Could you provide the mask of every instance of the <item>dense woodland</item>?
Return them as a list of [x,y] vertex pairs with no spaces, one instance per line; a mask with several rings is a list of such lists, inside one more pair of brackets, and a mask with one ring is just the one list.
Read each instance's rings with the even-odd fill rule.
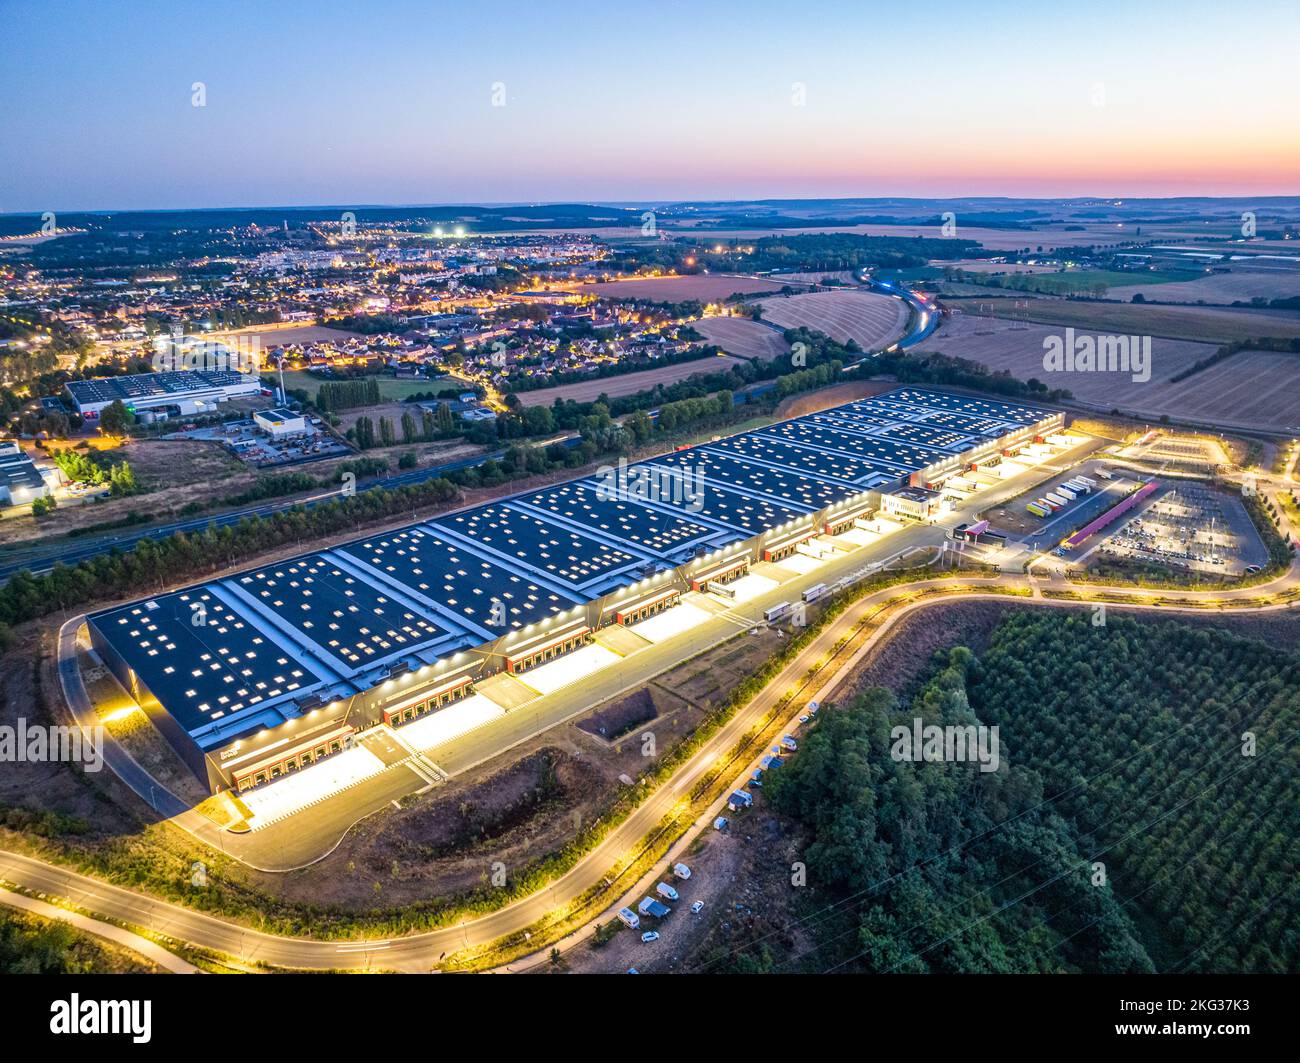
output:
[[[935,674],[912,703],[900,705],[881,687],[825,714],[781,772],[770,772],[765,798],[801,835],[809,883],[777,932],[703,958],[714,969],[939,972],[1295,971],[1300,965],[1300,904],[1296,836],[1300,819],[1300,768],[1295,747],[1300,704],[1300,660],[1259,642],[1211,629],[1113,618],[1098,627],[1085,616],[1015,612],[1001,622],[981,660],[961,646],[937,657]],[[895,762],[889,754],[890,728],[917,716],[929,723],[999,725],[1001,762],[997,773],[981,773],[974,764]]]

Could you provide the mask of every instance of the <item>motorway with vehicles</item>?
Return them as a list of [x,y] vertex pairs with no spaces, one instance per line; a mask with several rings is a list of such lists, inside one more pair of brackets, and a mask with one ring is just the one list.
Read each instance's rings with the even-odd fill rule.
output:
[[[39,541],[0,549],[0,584],[23,569],[35,575],[47,572],[57,563],[70,565],[113,550],[128,551],[144,539],[158,541],[178,533],[198,533],[209,527],[219,528],[236,524],[247,518],[259,517],[266,518],[298,506],[306,508],[344,496],[343,488],[303,496],[270,500],[216,514],[115,532]],[[895,344],[900,348],[914,346],[928,338],[938,326],[940,318],[936,308],[902,285],[866,280],[867,286],[873,290],[900,298],[909,305],[911,330]],[[397,489],[503,458],[505,450],[498,450],[371,480],[357,486],[358,492],[380,488]],[[572,447],[579,441],[575,435],[558,440]],[[752,389],[752,396],[757,397],[775,385]],[[736,404],[744,402],[746,397],[737,394]]]
[[[236,524],[245,518],[266,517],[299,506],[306,508],[344,496],[344,490],[340,488],[303,497],[275,500],[240,508],[216,515],[200,517],[121,533],[42,542],[31,546],[8,548],[0,551],[0,583],[23,569],[35,574],[45,573],[57,563],[69,565],[112,550],[127,551],[144,539],[161,540],[178,533],[201,532],[210,526],[218,528]],[[381,488],[394,489],[436,478],[458,470],[480,466],[490,460],[501,458],[505,452],[499,450],[372,480],[356,486],[358,492]]]

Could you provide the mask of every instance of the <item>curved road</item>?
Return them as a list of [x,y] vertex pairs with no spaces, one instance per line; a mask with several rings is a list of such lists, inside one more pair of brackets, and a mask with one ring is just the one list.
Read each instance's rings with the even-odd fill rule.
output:
[[[605,879],[620,858],[637,853],[659,825],[734,746],[792,690],[797,692],[786,713],[791,724],[804,703],[814,696],[825,697],[908,612],[960,595],[1075,609],[1088,603],[1044,599],[1041,592],[1052,583],[1005,575],[996,580],[1003,587],[1030,588],[1033,598],[1014,598],[978,589],[978,581],[939,579],[900,585],[866,595],[824,628],[750,703],[743,707],[668,780],[570,870],[547,887],[491,913],[448,928],[381,941],[336,942],[285,937],[256,931],[18,854],[0,851],[0,880],[43,893],[67,898],[78,907],[247,962],[292,968],[429,971],[444,957],[468,947],[483,945],[533,926],[545,915],[569,904]],[[1142,604],[1149,591],[1111,587],[1100,589],[1108,595],[1134,598],[1132,603],[1107,602],[1117,608],[1205,613],[1197,601],[1247,599],[1235,612],[1277,611],[1292,608],[1295,601],[1255,604],[1263,593],[1297,589],[1298,562],[1271,583],[1230,593],[1160,591],[1163,600],[1188,602],[1186,606]],[[592,917],[599,915],[636,883],[625,873],[610,884]],[[879,617],[883,620],[852,653],[836,652],[836,642]],[[811,666],[827,655],[839,661],[832,670],[807,678]],[[751,758],[747,756],[734,778],[745,778]],[[918,601],[918,592],[936,592]]]
[[[82,909],[244,961],[289,968],[429,971],[448,955],[523,931],[606,880],[610,869],[641,852],[662,823],[757,723],[766,719],[787,693],[795,692],[786,711],[786,726],[793,723],[807,699],[826,696],[909,612],[959,595],[1066,608],[1087,607],[1088,602],[1044,599],[1043,590],[1071,589],[1085,598],[1103,594],[1108,606],[1125,609],[1205,613],[1207,601],[1241,612],[1279,611],[1294,607],[1300,599],[1300,562],[1297,558],[1287,570],[1266,584],[1217,592],[1074,586],[1061,579],[1005,575],[995,578],[1000,587],[1028,589],[1033,597],[1015,598],[979,589],[979,580],[941,579],[904,584],[863,595],[825,628],[664,783],[565,874],[537,892],[490,913],[448,928],[386,940],[337,942],[285,937],[253,930],[19,854],[0,851],[0,880],[32,891],[66,898]],[[625,870],[606,886],[600,902],[587,910],[585,922],[603,913],[636,884]],[[864,625],[880,621],[857,646],[835,644]],[[751,756],[735,762],[737,782],[747,776]],[[833,664],[809,678],[809,669],[825,658]],[[119,773],[143,770],[133,763],[112,765]],[[1280,485],[1272,478],[1262,478],[1260,484],[1274,494]],[[1290,469],[1280,486],[1295,486]]]

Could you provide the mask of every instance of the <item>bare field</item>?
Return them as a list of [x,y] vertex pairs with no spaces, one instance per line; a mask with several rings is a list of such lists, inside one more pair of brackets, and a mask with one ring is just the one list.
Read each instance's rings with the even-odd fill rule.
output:
[[[1218,345],[1157,337],[1152,338],[1152,380],[1147,384],[1132,384],[1126,376],[1102,373],[1046,374],[1043,367],[1044,341],[1051,336],[1063,336],[1064,327],[963,314],[958,314],[944,319],[937,333],[922,346],[923,351],[936,350],[946,355],[970,359],[997,371],[1006,370],[1022,380],[1035,376],[1049,385],[1067,387],[1084,401],[1107,402],[1117,401],[1120,381],[1130,388],[1142,389],[1179,372],[1216,351]],[[1075,334],[1079,337],[1098,334],[1080,328]]]
[[970,359],[997,371],[1005,370],[1023,381],[1035,376],[1051,387],[1066,387],[1078,401],[1147,417],[1167,416],[1235,428],[1260,428],[1283,432],[1300,423],[1300,356],[1245,351],[1175,384],[1169,378],[1216,351],[1217,345],[1153,336],[1151,378],[1147,382],[1133,381],[1131,374],[1103,372],[1048,373],[1043,370],[1044,338],[1061,334],[1063,328],[962,315],[946,320],[939,331],[924,347],[952,356]]
[[1239,353],[1176,384],[1165,381],[1136,386],[1150,391],[1141,391],[1142,407],[1146,411],[1243,429],[1263,429],[1300,434],[1300,356],[1252,351]]
[[839,270],[837,271],[812,271],[775,274],[772,279],[790,283],[813,284],[819,284],[825,279],[835,280],[841,282],[854,283],[855,279],[854,270]]
[[647,390],[658,384],[672,384],[694,375],[723,372],[732,366],[741,364],[742,360],[728,355],[706,358],[658,367],[642,371],[572,383],[550,388],[518,392],[517,397],[523,406],[550,405],[558,398],[580,402],[588,402],[599,398],[602,394],[612,398]]
[[789,349],[780,332],[761,323],[740,317],[708,317],[690,323],[708,342],[716,344],[728,353],[739,357],[767,361],[786,353]]
[[[11,544],[41,540],[79,529],[124,518],[132,512],[160,516],[177,511],[191,502],[205,503],[214,498],[238,491],[252,482],[255,474],[215,442],[191,441],[135,440],[114,452],[115,457],[129,463],[146,493],[79,504],[64,503],[49,516],[37,520],[25,507],[0,523],[0,542]],[[64,449],[72,444],[56,445],[56,449]]]
[[677,302],[690,300],[717,301],[737,293],[751,294],[778,291],[784,286],[784,282],[754,277],[719,274],[700,274],[674,277],[635,278],[581,285],[576,288],[581,294],[614,299],[645,299],[654,301]]
[[902,301],[889,296],[854,290],[838,290],[760,300],[764,319],[783,328],[807,327],[824,333],[841,343],[853,338],[865,351],[886,346],[901,336],[907,322],[907,307]]
[[[1063,247],[1083,245],[1102,247],[1115,246],[1135,239],[1133,229],[1109,223],[1088,224],[1075,229],[1057,227],[1034,230],[996,229],[962,225],[959,215],[955,238],[974,240],[986,248],[997,251]],[[940,225],[868,224],[845,226],[794,226],[777,230],[765,229],[745,229],[689,228],[660,220],[660,228],[681,234],[709,239],[745,239],[798,234],[848,234],[878,236],[944,238]]]
[[973,273],[1002,274],[1032,274],[1062,272],[1059,266],[1018,263],[997,263],[979,259],[949,261],[933,260],[930,265],[940,268],[950,267]]
[[1231,272],[1210,274],[1195,280],[1145,285],[1141,283],[1110,288],[1108,297],[1127,301],[1140,292],[1145,298],[1165,302],[1227,304],[1237,301],[1248,301],[1256,297],[1271,299],[1300,297],[1300,269],[1235,269]]
[[776,419],[783,420],[804,416],[887,392],[899,386],[895,380],[881,378],[872,380],[857,380],[833,385],[810,392],[789,397],[778,405],[775,412]]
[[1134,335],[1148,335],[1218,344],[1261,337],[1300,338],[1300,312],[1241,308],[1185,306],[1156,306],[1141,304],[1043,298],[1018,298],[974,301],[963,304],[963,310],[972,314],[978,306],[1000,317],[1085,330]]

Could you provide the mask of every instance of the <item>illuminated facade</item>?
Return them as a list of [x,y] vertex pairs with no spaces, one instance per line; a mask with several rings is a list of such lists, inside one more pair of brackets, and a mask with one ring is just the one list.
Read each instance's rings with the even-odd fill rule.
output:
[[779,562],[823,534],[842,532],[879,506],[882,493],[936,483],[993,454],[1063,427],[1061,412],[909,387],[627,466],[620,484],[691,484],[690,491],[644,494],[611,489],[601,474],[505,498],[96,614],[88,621],[93,648],[201,779],[214,790],[258,786],[348,747],[355,735],[381,723],[399,727],[473,693],[475,684],[498,673],[520,676],[583,647],[610,625],[632,626],[675,607],[690,590],[723,595],[759,561]]

